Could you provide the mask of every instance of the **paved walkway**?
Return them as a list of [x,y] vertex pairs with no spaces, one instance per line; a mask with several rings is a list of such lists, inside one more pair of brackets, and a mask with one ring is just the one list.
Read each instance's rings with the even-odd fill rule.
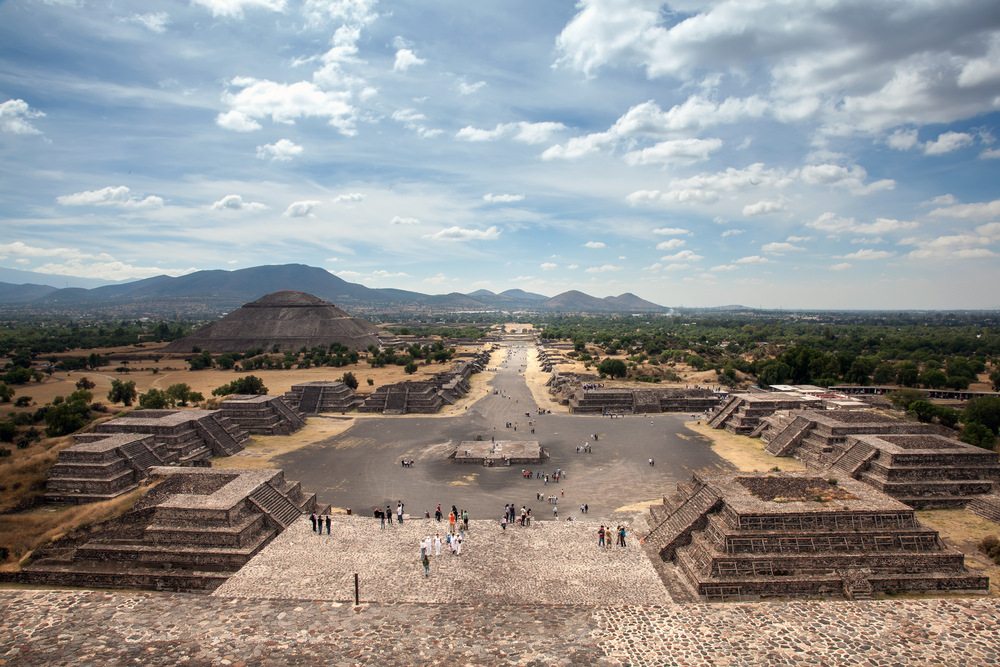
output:
[[358,606],[327,601],[266,600],[168,594],[71,591],[0,591],[0,665],[237,665],[521,666],[544,667],[568,665],[821,666],[921,665],[982,666],[1000,661],[1000,604],[992,599],[853,602],[807,602],[707,605],[499,605],[470,602],[442,604],[375,603]]
[[[541,521],[523,529],[513,524],[503,531],[498,521],[470,521],[470,531],[464,536],[462,556],[452,556],[444,542],[448,522],[414,518],[380,529],[380,521],[366,517],[333,516],[330,534],[316,535],[306,517],[294,523],[213,594],[222,597],[288,598],[354,601],[354,573],[359,573],[362,601],[446,603],[472,601],[496,604],[666,604],[672,601],[631,529],[631,519],[624,517],[619,522],[628,523],[628,547],[598,548],[598,521]],[[420,561],[420,540],[437,532],[442,538],[441,557],[431,557],[431,576],[426,578]]]

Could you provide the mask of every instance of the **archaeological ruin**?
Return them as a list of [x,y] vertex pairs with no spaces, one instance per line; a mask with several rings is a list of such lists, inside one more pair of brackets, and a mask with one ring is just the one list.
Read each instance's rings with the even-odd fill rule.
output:
[[573,414],[646,414],[666,412],[683,412],[698,413],[708,411],[719,404],[719,394],[707,388],[585,388],[584,384],[600,382],[598,376],[555,372],[547,383],[550,392],[560,404],[568,406]]
[[462,441],[448,457],[456,463],[482,465],[487,467],[516,465],[521,464],[537,464],[542,462],[548,455],[540,445],[538,441],[482,440]]
[[962,552],[943,546],[936,532],[919,523],[912,508],[852,478],[832,479],[809,473],[694,473],[690,482],[678,484],[676,493],[650,508],[649,524],[655,527],[643,538],[647,549],[674,565],[687,587],[702,600],[750,600],[773,597],[821,597],[870,598],[876,593],[939,591],[986,592],[990,579],[967,570]]
[[248,433],[258,435],[289,435],[305,426],[305,421],[302,415],[292,409],[283,397],[263,395],[230,395],[219,406],[219,413]]

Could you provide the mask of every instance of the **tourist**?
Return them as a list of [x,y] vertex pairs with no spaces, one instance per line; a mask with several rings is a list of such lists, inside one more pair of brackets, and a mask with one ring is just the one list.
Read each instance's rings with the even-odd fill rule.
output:
[[313,512],[310,518],[310,519],[312,526],[312,531],[316,533],[317,523],[317,515]]
[[501,526],[504,533],[505,533],[507,522],[507,513],[505,512],[501,520]]
[[434,544],[435,550],[435,555],[439,557],[441,553],[441,540],[440,535],[438,532],[435,536]]
[[398,501],[397,510],[397,515],[398,523],[401,524],[403,523],[403,505],[401,501]]
[[558,519],[558,508],[559,507],[555,506],[553,508],[553,515],[555,519]]
[[331,516],[327,515],[325,520],[327,532],[328,536],[331,532]]
[[381,525],[380,529],[383,530],[385,529],[385,515],[380,508],[376,508],[374,514],[374,518],[377,518],[381,520]]
[[463,509],[462,512],[462,519],[465,532],[466,531],[468,531],[468,524],[469,520],[467,511]]
[[389,505],[387,505],[384,515],[390,527],[393,525],[392,518],[392,513],[391,509]]
[[526,525],[530,527],[530,523],[532,515],[531,508],[527,508],[526,519]]
[[426,539],[419,542],[421,559],[425,558],[428,550],[427,546],[427,542],[429,542],[429,535]]
[[583,507],[584,507],[584,514],[589,514],[589,505],[585,503]]
[[454,512],[449,513],[449,533],[453,534],[455,531],[455,527],[456,517]]
[[323,533],[323,517],[324,516],[320,515],[317,518],[317,534],[321,536]]
[[462,545],[464,540],[461,534],[459,534],[456,540],[455,553],[456,557],[461,555]]
[[424,567],[425,571],[425,577],[429,577],[429,569],[430,561],[426,553],[422,558],[422,563]]
[[598,539],[599,537],[598,546],[602,548],[605,544],[605,529],[603,525],[601,525],[598,531]]

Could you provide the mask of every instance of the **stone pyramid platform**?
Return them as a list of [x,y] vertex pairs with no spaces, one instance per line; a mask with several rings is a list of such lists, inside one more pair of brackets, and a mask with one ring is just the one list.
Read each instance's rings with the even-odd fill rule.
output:
[[290,435],[305,426],[305,420],[300,414],[291,408],[281,396],[253,395],[234,395],[227,398],[220,406],[219,413],[248,433],[263,435]]

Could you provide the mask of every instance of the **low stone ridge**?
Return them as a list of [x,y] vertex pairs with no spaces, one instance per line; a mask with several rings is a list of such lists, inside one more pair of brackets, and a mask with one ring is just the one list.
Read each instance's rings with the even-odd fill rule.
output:
[[308,348],[319,346],[325,348],[335,342],[355,350],[365,350],[370,345],[381,347],[400,344],[399,338],[379,330],[370,321],[354,317],[336,306],[312,295],[289,290],[270,294],[244,306],[184,338],[172,342],[162,350],[167,353],[190,354],[194,346],[215,353],[235,352],[243,353],[250,349],[272,350],[276,344],[279,350],[298,350],[303,346]]
[[828,475],[858,479],[917,509],[961,508],[979,495],[992,493],[1000,476],[1000,455],[945,437],[946,430],[939,426],[915,423],[876,413],[834,410],[791,410],[777,412],[764,419],[768,427],[760,434],[768,452],[777,456],[795,456],[812,469],[825,470]]
[[656,525],[643,540],[666,560],[674,562],[687,584],[705,601],[810,596],[864,598],[879,592],[954,590],[988,592],[989,579],[967,570],[962,552],[943,546],[936,533],[917,522],[913,509],[867,485],[849,478],[830,482],[810,473],[731,473],[698,473],[658,510],[650,512],[650,523]]
[[584,388],[587,384],[601,382],[598,376],[566,373],[554,375],[548,383],[550,393],[554,395],[561,404],[569,406],[571,412],[577,414],[654,414],[664,412],[681,412],[698,413],[712,410],[719,404],[720,394],[709,389],[665,388],[648,389],[630,388]]
[[151,467],[166,465],[193,466],[209,466],[212,456],[229,456],[242,450],[249,436],[222,411],[164,410],[136,410],[123,417],[100,424],[92,434],[76,434],[76,444],[62,451],[47,480],[45,498],[50,501],[79,504],[111,499],[131,492],[146,478]]
[[257,470],[155,467],[147,471],[157,484],[126,514],[85,531],[81,536],[59,539],[36,552],[33,563],[16,573],[0,573],[2,579],[21,583],[206,592],[213,590],[237,571],[304,512],[316,511],[316,495],[303,493],[298,482],[286,481],[280,469]]
[[305,421],[302,415],[291,408],[282,396],[252,395],[233,395],[226,398],[220,405],[220,413],[248,433],[262,435],[290,435],[305,426]]
[[495,465],[506,466],[530,463],[534,464],[541,463],[543,459],[547,457],[538,441],[511,441],[507,440],[495,441],[477,441],[463,441],[450,456],[457,463],[483,465],[491,467]]

